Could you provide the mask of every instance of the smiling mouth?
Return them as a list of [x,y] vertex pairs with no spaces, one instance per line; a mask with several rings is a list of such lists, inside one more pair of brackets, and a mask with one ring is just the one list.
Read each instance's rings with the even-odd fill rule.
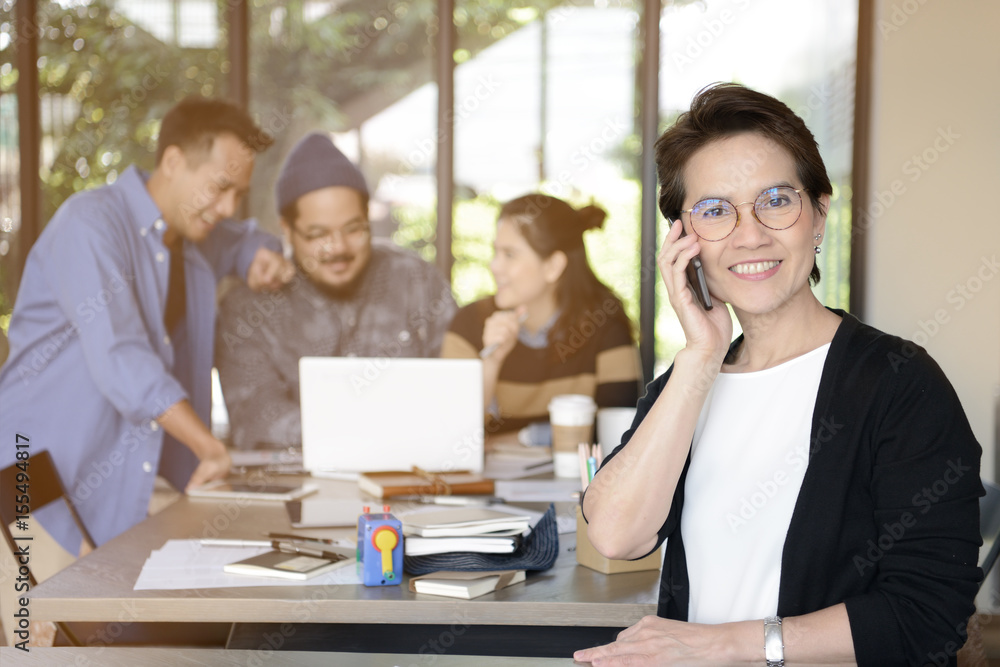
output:
[[738,264],[728,268],[732,272],[743,275],[751,275],[763,273],[772,269],[780,264],[780,261],[773,260],[769,261]]

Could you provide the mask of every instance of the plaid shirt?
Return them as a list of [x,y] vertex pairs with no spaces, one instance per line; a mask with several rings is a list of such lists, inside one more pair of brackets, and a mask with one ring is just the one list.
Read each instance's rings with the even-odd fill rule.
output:
[[233,444],[237,449],[301,446],[298,361],[302,356],[438,357],[441,341],[457,307],[442,273],[415,254],[384,242],[373,244],[371,260],[356,290],[349,296],[337,299],[322,291],[301,273],[280,291],[272,294],[256,294],[237,284],[222,300],[216,338],[215,358],[230,419]]

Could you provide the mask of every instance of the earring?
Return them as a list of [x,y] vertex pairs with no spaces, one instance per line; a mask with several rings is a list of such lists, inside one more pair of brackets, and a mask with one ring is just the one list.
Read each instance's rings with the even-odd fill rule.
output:
[[822,248],[819,246],[814,246],[814,251],[817,255],[821,253]]
[[823,234],[818,234],[813,238],[817,241],[819,241],[821,239],[822,235]]

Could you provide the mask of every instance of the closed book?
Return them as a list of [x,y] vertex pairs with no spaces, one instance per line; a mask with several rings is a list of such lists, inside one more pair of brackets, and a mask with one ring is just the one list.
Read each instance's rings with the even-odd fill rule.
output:
[[529,516],[516,515],[481,507],[468,507],[425,512],[417,512],[401,515],[404,535],[424,537],[460,537],[474,535],[508,536],[520,534],[530,526]]
[[429,538],[414,536],[407,536],[404,542],[404,555],[413,556],[458,552],[510,554],[514,552],[520,541],[520,536],[506,537],[478,536],[454,537],[441,537]]
[[296,553],[288,553],[276,550],[272,550],[256,556],[225,565],[223,569],[226,573],[281,578],[297,580],[306,580],[324,573],[355,562],[355,559],[343,556],[338,560],[334,560]]
[[494,481],[477,473],[456,471],[436,473],[418,474],[411,472],[375,472],[363,473],[358,477],[359,489],[377,498],[388,498],[406,495],[492,495],[494,488]]
[[525,580],[525,570],[520,570],[510,571],[476,572],[457,572],[443,571],[412,578],[410,582],[411,591],[418,593],[444,596],[465,599],[472,599]]

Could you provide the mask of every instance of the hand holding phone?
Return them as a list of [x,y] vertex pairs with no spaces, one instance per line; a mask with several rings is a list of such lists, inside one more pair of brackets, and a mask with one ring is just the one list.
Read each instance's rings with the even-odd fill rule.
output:
[[[713,308],[712,300],[707,285],[702,262],[700,256],[695,255],[691,260],[685,270],[688,279],[689,285],[695,295],[696,299],[706,311]],[[674,221],[681,225],[680,239],[686,236],[686,232],[681,221]]]

